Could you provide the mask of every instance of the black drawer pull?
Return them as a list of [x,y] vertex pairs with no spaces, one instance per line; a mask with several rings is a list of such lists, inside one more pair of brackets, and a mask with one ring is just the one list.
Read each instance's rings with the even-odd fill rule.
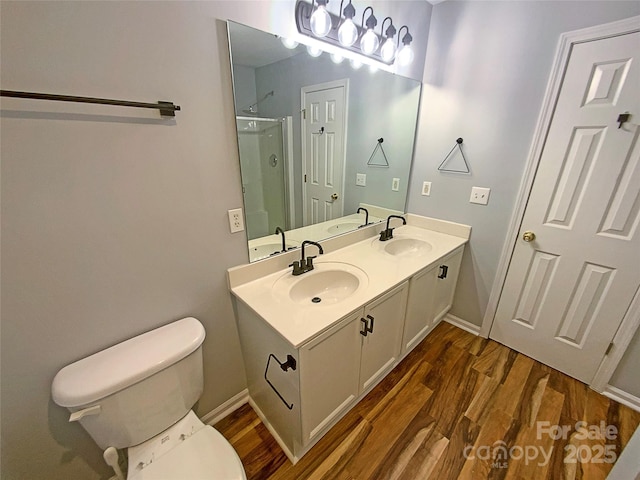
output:
[[441,265],[440,268],[441,269],[441,273],[438,277],[439,279],[443,279],[447,277],[448,270],[448,266],[446,265]]
[[371,322],[369,326],[368,325],[366,329],[369,333],[373,333],[374,323],[374,317],[370,315],[366,315],[366,316]]
[[361,322],[363,322],[363,330],[359,331],[361,332],[359,333],[365,337],[367,336],[369,330],[367,325],[367,321],[365,318],[361,318]]

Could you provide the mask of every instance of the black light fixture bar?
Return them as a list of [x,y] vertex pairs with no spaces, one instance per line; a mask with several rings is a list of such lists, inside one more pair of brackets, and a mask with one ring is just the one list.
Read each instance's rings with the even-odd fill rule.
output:
[[6,90],[0,90],[0,96],[18,98],[71,102],[109,105],[130,107],[155,109],[159,110],[161,115],[175,117],[175,111],[180,111],[181,107],[170,102],[162,101],[158,101],[156,104],[118,100],[105,99],[90,97],[83,97],[62,95],[37,93]]
[[[295,9],[295,17],[297,28],[299,33],[310,37],[358,54],[366,58],[370,58],[387,65],[392,65],[394,61],[389,62],[382,59],[379,52],[379,48],[373,54],[367,54],[362,51],[359,44],[359,40],[363,34],[368,29],[353,22],[358,30],[358,39],[353,46],[346,46],[340,43],[338,37],[338,30],[342,22],[343,18],[330,12],[326,12],[331,16],[332,27],[328,35],[324,37],[318,37],[313,34],[310,25],[310,18],[313,11],[313,5],[303,0],[298,0]],[[381,36],[374,32],[378,38],[381,44],[386,38]]]

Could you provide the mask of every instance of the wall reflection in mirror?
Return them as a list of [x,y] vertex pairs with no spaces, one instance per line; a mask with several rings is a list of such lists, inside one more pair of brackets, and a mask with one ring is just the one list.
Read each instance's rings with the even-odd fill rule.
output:
[[369,223],[380,222],[389,214],[404,213],[414,143],[421,86],[420,82],[383,71],[374,71],[369,67],[322,52],[316,56],[304,45],[291,44],[275,35],[232,22],[228,22],[244,205],[250,260],[254,261],[298,246],[306,239],[318,241],[365,225],[367,211]]

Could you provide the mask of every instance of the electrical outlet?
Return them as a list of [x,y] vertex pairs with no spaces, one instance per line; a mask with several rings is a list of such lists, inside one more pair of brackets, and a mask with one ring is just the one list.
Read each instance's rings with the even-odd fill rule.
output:
[[237,209],[229,210],[228,212],[230,229],[231,233],[239,232],[244,230],[244,219],[243,221],[242,207]]
[[366,186],[366,174],[358,173],[356,175],[356,186]]
[[470,200],[468,201],[471,203],[486,205],[488,204],[490,192],[490,188],[472,187]]
[[400,178],[393,178],[392,183],[392,191],[399,191]]
[[423,183],[422,190],[421,194],[424,196],[430,196],[431,184],[431,182],[424,181]]

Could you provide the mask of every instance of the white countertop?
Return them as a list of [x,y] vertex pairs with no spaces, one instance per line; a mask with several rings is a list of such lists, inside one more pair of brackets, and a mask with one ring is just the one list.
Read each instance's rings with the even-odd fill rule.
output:
[[[313,261],[319,271],[323,268],[323,264],[344,263],[358,268],[365,272],[369,280],[349,297],[337,303],[331,304],[296,303],[275,293],[273,287],[282,276],[291,276],[291,268],[281,269],[240,284],[230,281],[232,293],[255,312],[296,349],[330,327],[344,317],[448,254],[467,242],[470,234],[470,227],[408,214],[408,225],[396,227],[393,234],[395,238],[411,238],[425,241],[431,245],[431,250],[414,255],[395,256],[384,252],[384,242],[380,242],[374,230],[370,230],[375,235],[334,251],[325,251],[324,255],[320,255]],[[318,250],[313,246],[308,246],[308,254],[314,255]],[[300,250],[295,250],[297,260],[300,256]],[[294,278],[301,279],[310,272]],[[229,270],[236,272],[244,267]],[[453,233],[441,233],[448,230]]]

